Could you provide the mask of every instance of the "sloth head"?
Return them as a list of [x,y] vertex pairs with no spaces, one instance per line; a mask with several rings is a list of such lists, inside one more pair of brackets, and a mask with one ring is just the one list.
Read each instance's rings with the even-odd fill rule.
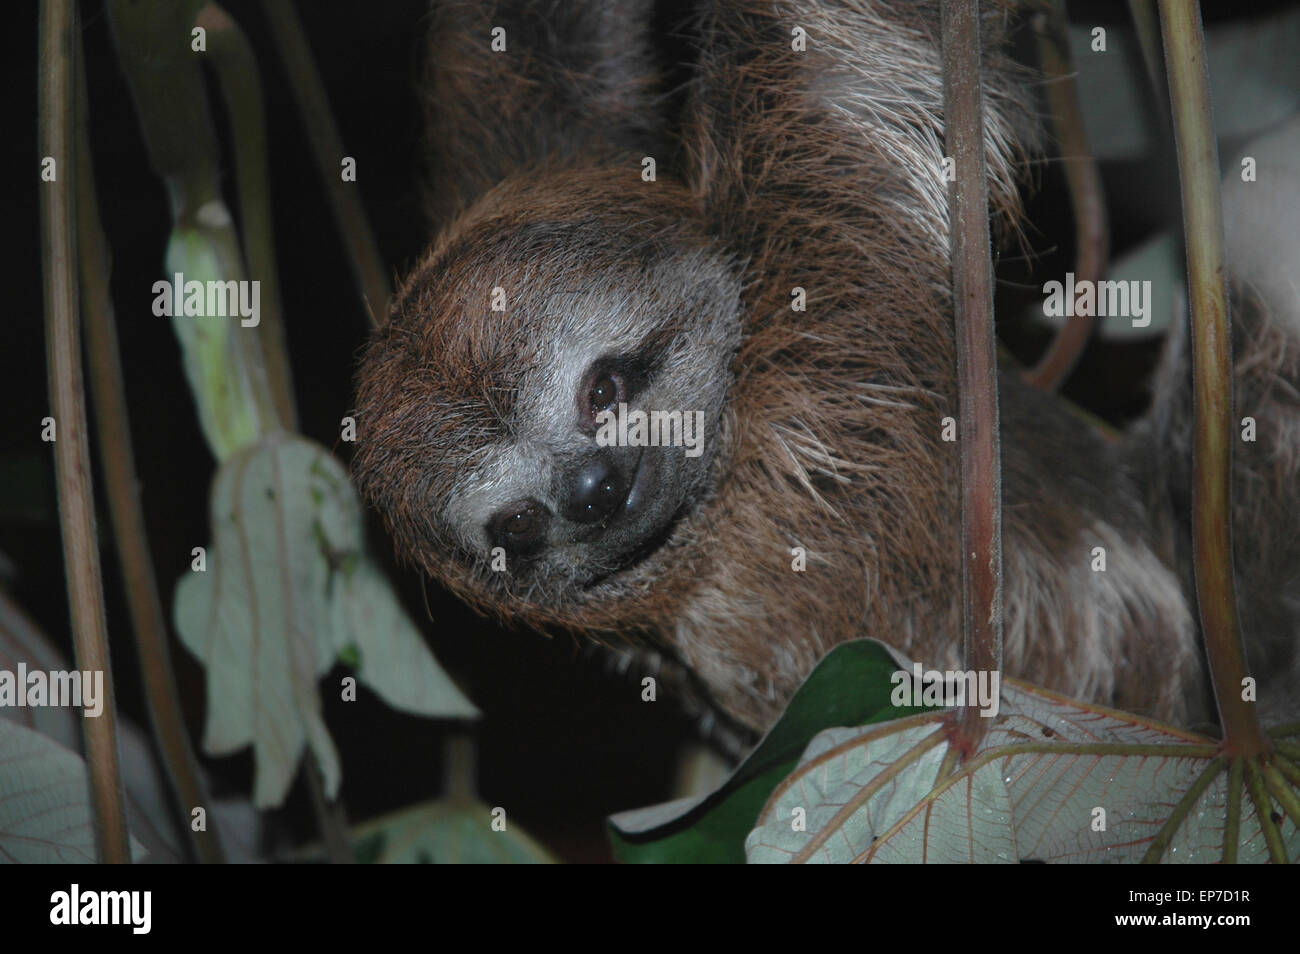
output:
[[724,403],[740,335],[738,271],[699,228],[687,193],[665,182],[608,184],[609,174],[572,172],[504,183],[475,203],[443,235],[402,284],[388,322],[373,335],[359,370],[357,476],[364,494],[379,508],[402,555],[477,603],[541,619],[563,619],[577,605],[599,606],[653,583],[672,541],[710,491],[722,440]]

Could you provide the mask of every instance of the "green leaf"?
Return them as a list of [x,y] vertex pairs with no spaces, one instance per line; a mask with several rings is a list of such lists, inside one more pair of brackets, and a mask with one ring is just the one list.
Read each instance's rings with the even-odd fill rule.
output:
[[478,717],[479,712],[436,662],[411,619],[405,612],[387,579],[368,561],[363,561],[335,588],[334,615],[336,644],[340,654],[350,650],[355,654],[358,678],[395,709],[427,717],[470,719]]
[[322,447],[285,432],[274,432],[254,446],[234,453],[219,469],[211,493],[211,524],[215,533],[205,572],[191,572],[176,585],[175,618],[181,641],[207,668],[208,708],[204,747],[211,754],[228,754],[252,744],[256,759],[254,802],[260,808],[282,804],[306,746],[314,751],[330,795],[337,791],[342,769],[322,716],[316,680],[331,668],[343,647],[354,646],[366,663],[360,677],[400,708],[423,714],[467,718],[477,712],[438,666],[386,582],[363,557],[361,507],[341,465]]
[[[1231,784],[1241,790],[1240,776],[1233,782],[1216,743],[1196,735],[1007,679],[1003,681],[999,714],[973,754],[944,779],[938,775],[954,740],[949,714],[940,712],[894,724],[827,730],[814,739],[793,773],[777,787],[745,845],[750,862],[1013,862],[1025,859],[1050,862],[1220,862],[1232,850],[1239,861],[1268,861],[1268,849],[1255,805],[1245,797],[1233,846],[1224,844]],[[1300,831],[1291,817],[1278,816],[1278,843],[1292,859],[1300,852]]]
[[[238,352],[237,334],[255,334],[252,328],[241,328],[239,317],[174,315],[168,319],[182,348],[184,368],[197,406],[199,419],[205,438],[219,460],[253,444],[261,434],[256,385],[250,377],[245,357]],[[166,255],[167,278],[172,287],[166,293],[172,301],[177,292],[173,276],[181,273],[186,283],[217,281],[244,279],[232,230],[227,226],[223,229],[178,227],[172,232]]]
[[887,647],[874,640],[864,639],[841,644],[828,653],[796,693],[779,721],[724,785],[710,795],[623,813],[610,818],[610,830],[616,856],[624,862],[711,862],[744,863],[744,841],[773,789],[789,774],[811,739],[826,727],[868,725],[925,710],[892,705],[891,698],[894,687],[891,677],[903,666]]
[[[94,824],[89,803],[90,788],[83,758],[37,732],[5,719],[0,719],[0,763],[5,768],[0,773],[0,860],[17,863],[93,863],[96,859]],[[131,836],[132,859],[139,860],[147,853],[138,840]]]
[[508,820],[506,830],[492,829],[492,810],[486,805],[473,801],[447,800],[413,806],[356,827],[353,832],[353,849],[358,862],[388,864],[433,863],[475,864],[521,864],[554,863],[554,858],[542,846]]

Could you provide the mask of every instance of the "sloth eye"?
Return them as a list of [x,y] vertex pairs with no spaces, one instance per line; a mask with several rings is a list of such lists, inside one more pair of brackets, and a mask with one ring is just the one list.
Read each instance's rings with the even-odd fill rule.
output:
[[544,539],[548,516],[546,510],[536,501],[526,500],[503,509],[489,521],[487,528],[488,535],[493,544],[505,547],[510,552],[521,553],[536,549]]
[[592,380],[589,386],[586,396],[588,414],[594,419],[595,415],[603,411],[611,409],[616,406],[622,396],[621,380],[618,375],[611,373],[604,373]]

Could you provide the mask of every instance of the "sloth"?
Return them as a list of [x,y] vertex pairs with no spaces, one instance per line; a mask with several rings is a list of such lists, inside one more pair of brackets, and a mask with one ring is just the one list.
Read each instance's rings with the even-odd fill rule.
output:
[[[432,243],[405,278],[359,362],[355,475],[363,494],[379,510],[401,556],[481,611],[518,624],[661,653],[683,668],[717,713],[752,731],[768,727],[819,659],[841,641],[874,636],[931,669],[961,666],[959,444],[944,438],[944,419],[958,417],[937,4],[854,0],[707,0],[668,30],[651,0],[455,2],[434,7],[426,89]],[[1185,346],[1169,346],[1149,415],[1116,441],[1008,369],[999,378],[1003,456],[1004,658],[1007,673],[1082,698],[1184,723],[1210,713],[1188,557],[1190,382]],[[1260,440],[1238,455],[1237,562],[1246,567],[1252,661],[1280,673],[1294,666],[1296,567],[1295,337],[1276,331],[1262,306],[1238,326],[1238,403],[1260,418]],[[1019,176],[1040,138],[1026,74],[1004,54],[1012,10],[991,4],[981,16],[991,227],[1002,237],[1020,228]],[[609,442],[608,424],[637,412],[652,421],[650,439]],[[673,444],[679,420],[699,424],[694,452]],[[1266,524],[1271,551],[1253,546]]]

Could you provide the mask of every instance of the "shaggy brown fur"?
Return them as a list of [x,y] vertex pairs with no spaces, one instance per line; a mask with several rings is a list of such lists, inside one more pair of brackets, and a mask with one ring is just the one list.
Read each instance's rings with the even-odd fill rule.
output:
[[[641,182],[642,155],[673,156],[672,123],[659,117],[647,3],[503,3],[483,14],[476,5],[443,4],[431,60],[437,240],[403,285],[391,319],[372,339],[359,374],[357,477],[407,557],[482,610],[542,627],[562,627],[664,647],[700,678],[720,708],[750,727],[768,726],[821,655],[842,640],[874,635],[931,668],[961,665],[958,444],[941,441],[942,418],[957,417],[946,188],[941,176],[943,125],[936,3],[716,0],[695,24],[700,50],[680,136],[687,162]],[[1175,566],[1170,507],[1135,483],[1132,449],[1108,443],[1070,414],[1006,376],[1002,382],[1006,661],[1008,672],[1074,695],[1177,720],[1201,711],[1205,690],[1190,602]],[[589,577],[579,557],[504,573],[490,571],[479,524],[456,515],[464,487],[491,488],[500,449],[532,443],[528,395],[558,388],[555,368],[572,342],[639,330],[656,339],[669,376],[687,376],[721,355],[726,358],[707,472],[663,489],[689,499],[654,545]],[[987,130],[991,198],[1000,223],[1013,228],[1019,212],[1014,173],[1032,123],[1016,70],[1000,57],[1005,11],[992,7],[985,21]],[[509,284],[512,306],[504,316],[486,308],[492,287]],[[488,53],[490,24],[506,26],[510,53]],[[808,32],[807,52],[791,50],[792,27]],[[807,311],[791,310],[793,287],[807,289]],[[1096,546],[1107,549],[1107,572],[1091,570]],[[792,571],[792,548],[807,551],[807,571]]]

